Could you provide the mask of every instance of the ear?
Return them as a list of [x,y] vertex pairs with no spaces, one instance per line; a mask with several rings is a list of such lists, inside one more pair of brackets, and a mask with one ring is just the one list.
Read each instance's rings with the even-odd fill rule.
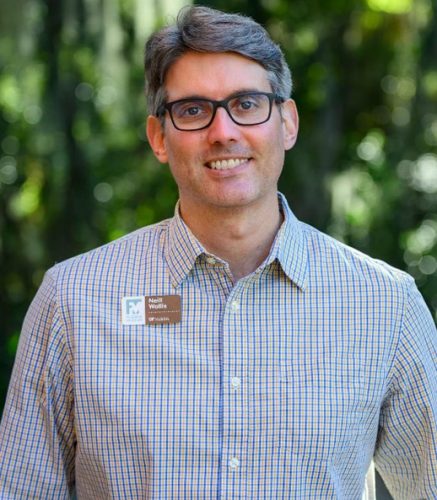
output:
[[162,163],[168,163],[168,158],[166,150],[164,132],[163,127],[159,119],[155,116],[150,115],[147,119],[146,130],[147,137],[150,145],[157,159]]
[[289,150],[293,147],[296,141],[298,133],[299,123],[299,119],[297,109],[294,100],[288,99],[281,105],[282,107],[283,134],[284,140],[284,149]]

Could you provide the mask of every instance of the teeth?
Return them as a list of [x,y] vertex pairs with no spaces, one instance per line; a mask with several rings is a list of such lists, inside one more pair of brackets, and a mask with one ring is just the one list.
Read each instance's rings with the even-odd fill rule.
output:
[[213,169],[223,170],[235,168],[236,167],[247,160],[246,158],[242,159],[240,159],[236,158],[236,159],[223,160],[211,161],[209,165]]

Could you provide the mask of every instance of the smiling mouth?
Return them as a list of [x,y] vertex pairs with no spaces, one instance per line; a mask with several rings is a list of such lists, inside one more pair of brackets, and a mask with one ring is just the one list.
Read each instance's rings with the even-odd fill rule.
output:
[[233,159],[214,160],[206,163],[206,166],[214,170],[227,170],[232,169],[248,161],[251,158],[231,158]]

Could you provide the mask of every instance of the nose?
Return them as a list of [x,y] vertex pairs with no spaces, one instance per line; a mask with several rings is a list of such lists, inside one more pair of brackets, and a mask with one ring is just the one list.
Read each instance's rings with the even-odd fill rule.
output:
[[208,132],[208,139],[211,144],[218,143],[226,143],[236,141],[240,134],[240,126],[233,122],[226,109],[220,106],[216,111],[215,117],[207,130]]

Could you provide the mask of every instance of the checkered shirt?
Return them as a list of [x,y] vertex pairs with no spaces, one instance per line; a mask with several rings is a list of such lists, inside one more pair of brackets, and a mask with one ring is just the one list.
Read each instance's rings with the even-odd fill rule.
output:
[[[396,499],[437,499],[437,334],[430,314],[411,277],[342,244],[297,220],[280,194],[284,220],[265,263],[234,285],[228,264],[204,250],[176,212],[174,217],[57,265],[48,271],[25,319],[0,430],[0,499],[62,499],[76,493],[78,499],[229,500],[333,499],[352,500],[375,494],[366,487],[366,475],[373,460]],[[122,298],[176,295],[181,296],[181,318],[178,323],[122,324]]]

